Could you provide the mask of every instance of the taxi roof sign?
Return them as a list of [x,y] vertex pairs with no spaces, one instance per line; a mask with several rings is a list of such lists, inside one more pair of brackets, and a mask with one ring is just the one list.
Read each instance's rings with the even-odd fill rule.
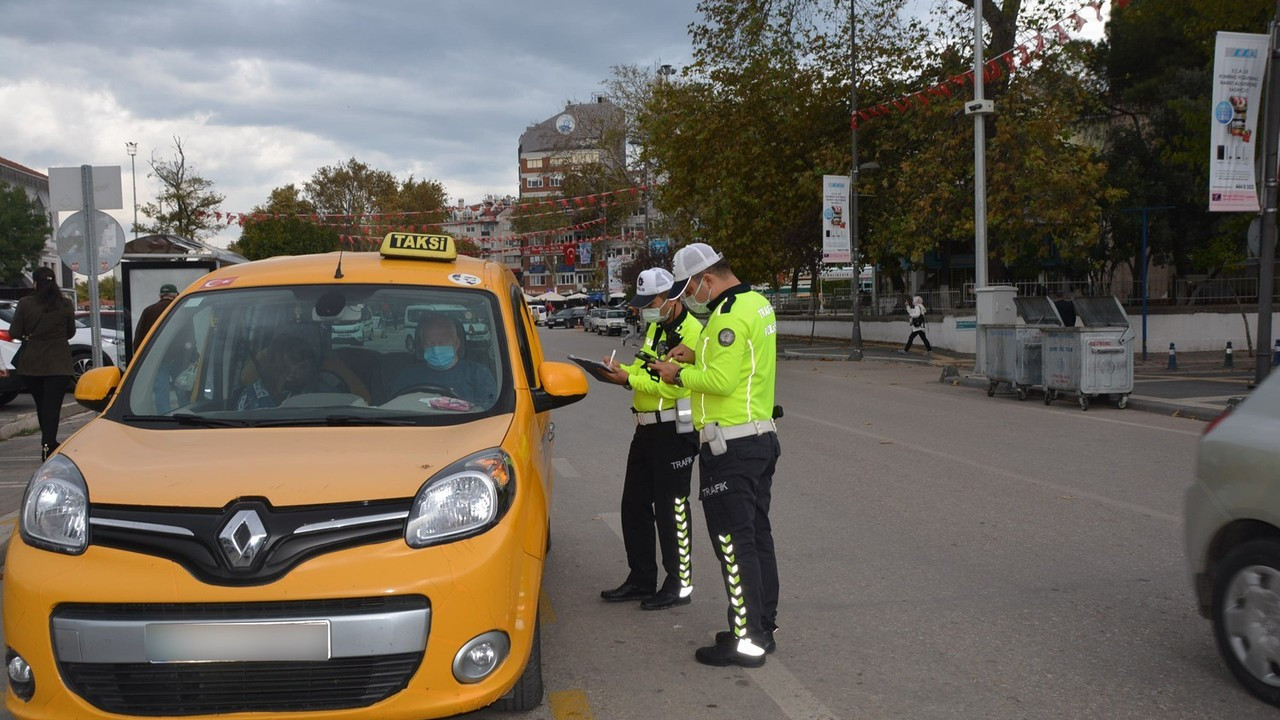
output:
[[380,254],[385,257],[434,260],[439,261],[454,261],[457,257],[456,240],[451,235],[393,232],[385,235],[380,248]]

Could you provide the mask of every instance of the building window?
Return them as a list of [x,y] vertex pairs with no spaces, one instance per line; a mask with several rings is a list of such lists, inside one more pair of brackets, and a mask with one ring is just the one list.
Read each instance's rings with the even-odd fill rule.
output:
[[481,237],[490,237],[491,235],[491,231],[489,230],[482,230],[480,234]]
[[545,286],[547,277],[545,274],[527,275],[528,283],[531,286]]
[[525,162],[527,168],[532,169],[538,169],[543,167],[543,158],[527,158]]
[[526,181],[526,188],[542,188],[544,184],[543,178],[528,178]]
[[575,273],[561,273],[557,275],[557,283],[560,285],[577,285]]
[[554,176],[550,178],[549,183],[551,187],[561,187],[563,184],[563,178],[559,176]]

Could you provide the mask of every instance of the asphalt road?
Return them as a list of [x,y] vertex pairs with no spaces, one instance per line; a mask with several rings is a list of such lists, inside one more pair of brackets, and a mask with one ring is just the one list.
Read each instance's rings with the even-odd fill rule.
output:
[[[779,363],[778,396],[786,410],[772,516],[783,584],[777,651],[760,670],[718,669],[697,665],[691,654],[725,623],[725,601],[699,508],[694,511],[694,604],[654,613],[600,602],[597,591],[618,584],[626,575],[618,518],[623,462],[632,428],[626,391],[594,382],[588,398],[557,413],[553,545],[544,583],[544,666],[548,695],[542,708],[519,716],[483,711],[465,716],[470,720],[506,717],[561,720],[679,718],[765,720],[857,720],[879,718],[1262,718],[1276,715],[1238,688],[1215,654],[1210,626],[1194,610],[1181,549],[1181,494],[1187,483],[1202,422],[1104,407],[1083,414],[1072,404],[997,402],[972,389],[939,384],[937,368],[893,362],[844,363],[801,360]],[[573,330],[541,332],[546,357],[605,356],[620,343]],[[5,483],[26,480],[17,460],[0,465]],[[21,436],[0,444],[6,454],[36,440]]]

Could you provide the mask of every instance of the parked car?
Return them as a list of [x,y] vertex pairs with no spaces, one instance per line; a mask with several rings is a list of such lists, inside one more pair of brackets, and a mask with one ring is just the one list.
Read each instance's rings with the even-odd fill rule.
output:
[[624,335],[627,330],[627,312],[623,309],[607,309],[603,317],[597,320],[596,325],[596,333],[602,335]]
[[562,309],[548,316],[545,325],[548,328],[553,328],[560,327],[565,328],[569,327],[570,318],[572,317],[572,309]]
[[26,391],[22,378],[14,370],[11,360],[20,347],[18,343],[0,340],[0,366],[10,371],[7,376],[0,376],[0,406],[4,405],[16,398],[20,393]]
[[348,341],[362,346],[365,341],[373,339],[381,319],[374,316],[369,308],[364,304],[347,305],[335,317],[325,318],[315,315],[313,319],[321,322],[329,328],[332,342]]
[[606,308],[591,308],[585,315],[583,321],[583,328],[584,332],[597,332],[597,326],[603,318]]
[[[69,340],[73,359],[73,385],[84,372],[94,367],[92,359],[92,329],[81,321],[77,319],[75,335]],[[101,346],[104,365],[119,367],[119,347],[122,341],[117,332],[103,328],[101,332]],[[7,333],[13,318],[17,302],[6,301],[0,304],[0,340],[14,340]]]
[[548,315],[545,305],[529,303],[528,307],[536,325],[540,326],[545,325]]
[[[118,335],[124,333],[125,313],[120,310],[100,310],[99,317],[102,330],[110,330]],[[90,311],[84,310],[74,312],[76,319],[87,326],[91,325]]]
[[1251,693],[1270,704],[1280,706],[1280,473],[1280,372],[1275,372],[1240,405],[1207,425],[1198,445],[1195,481],[1185,494],[1184,531],[1187,560],[1201,615],[1211,620],[1220,655],[1237,680]]

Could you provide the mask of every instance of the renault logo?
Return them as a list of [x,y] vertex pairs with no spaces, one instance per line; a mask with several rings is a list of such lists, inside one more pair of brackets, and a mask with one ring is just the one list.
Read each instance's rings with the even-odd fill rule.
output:
[[218,535],[219,543],[231,566],[235,568],[246,568],[252,565],[265,543],[267,536],[265,528],[256,511],[252,510],[242,510],[234,514]]

